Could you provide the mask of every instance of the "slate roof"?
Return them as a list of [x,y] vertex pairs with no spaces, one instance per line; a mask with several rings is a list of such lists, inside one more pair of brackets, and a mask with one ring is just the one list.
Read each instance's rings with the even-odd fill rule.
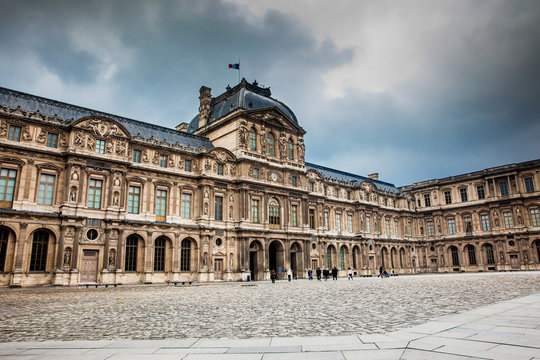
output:
[[307,170],[311,170],[310,169],[318,171],[324,178],[340,181],[344,181],[350,183],[354,186],[360,185],[363,181],[367,180],[373,183],[379,190],[395,194],[399,194],[400,192],[398,188],[394,185],[383,181],[370,179],[370,178],[341,171],[329,168],[311,163],[306,162],[305,164]]
[[15,108],[19,107],[22,109],[34,112],[38,111],[42,114],[47,115],[52,117],[57,116],[71,122],[87,116],[100,116],[109,118],[119,123],[127,129],[132,136],[141,136],[145,138],[163,141],[173,144],[177,144],[197,149],[203,149],[208,150],[214,147],[208,138],[194,135],[161,126],[143,122],[106,113],[49,99],[5,88],[0,87],[0,105]]
[[[212,99],[209,124],[238,109],[248,110],[261,109],[276,107],[282,111],[289,119],[298,124],[298,121],[293,111],[285,104],[271,97],[271,93],[269,88],[263,88],[259,87],[255,84],[250,84],[243,78],[241,83],[228,91]],[[199,129],[199,115],[197,115],[191,120],[187,131],[191,133]]]

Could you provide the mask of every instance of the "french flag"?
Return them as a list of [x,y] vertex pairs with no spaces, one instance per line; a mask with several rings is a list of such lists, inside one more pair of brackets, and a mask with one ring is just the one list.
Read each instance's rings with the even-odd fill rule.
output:
[[234,63],[236,64],[230,64],[228,65],[229,69],[237,69],[239,70],[240,68],[240,64],[238,63]]

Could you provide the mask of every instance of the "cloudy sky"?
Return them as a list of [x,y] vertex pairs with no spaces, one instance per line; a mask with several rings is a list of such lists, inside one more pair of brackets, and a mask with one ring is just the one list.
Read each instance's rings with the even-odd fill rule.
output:
[[494,166],[540,158],[540,1],[430,1],[289,0],[155,1],[24,1],[0,0],[0,86],[170,127],[190,120],[197,112],[199,87],[206,84],[217,95],[238,82],[238,71],[227,69],[227,65],[240,59],[242,77],[271,88],[273,96],[291,107],[306,131],[306,159],[311,162],[363,175],[379,171],[381,179],[398,185],[464,173]]

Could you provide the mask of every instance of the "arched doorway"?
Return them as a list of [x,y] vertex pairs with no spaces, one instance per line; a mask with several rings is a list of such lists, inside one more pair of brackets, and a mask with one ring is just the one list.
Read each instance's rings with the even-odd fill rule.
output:
[[388,251],[386,247],[382,247],[381,252],[381,266],[386,269],[388,263],[387,259],[388,255]]
[[303,265],[302,262],[302,249],[300,245],[296,242],[295,242],[291,245],[290,252],[290,266],[293,272],[293,276],[294,278],[299,277],[301,277]]
[[250,243],[249,250],[249,269],[251,273],[251,280],[264,280],[263,265],[262,244],[257,240]]
[[279,275],[279,270],[284,271],[283,266],[284,268],[284,249],[282,243],[279,241],[275,240],[270,243],[269,248],[269,270],[275,270]]
[[359,269],[359,268],[360,250],[358,246],[354,246],[353,249],[353,268],[355,269]]

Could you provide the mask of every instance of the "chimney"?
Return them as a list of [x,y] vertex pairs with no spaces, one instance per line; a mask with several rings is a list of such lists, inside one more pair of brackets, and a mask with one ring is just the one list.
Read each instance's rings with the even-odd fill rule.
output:
[[379,174],[377,173],[371,173],[373,174],[368,174],[368,178],[374,180],[378,180]]
[[199,113],[199,129],[200,129],[207,125],[209,118],[211,110],[211,88],[203,86],[200,89],[200,94],[199,98],[200,102]]

